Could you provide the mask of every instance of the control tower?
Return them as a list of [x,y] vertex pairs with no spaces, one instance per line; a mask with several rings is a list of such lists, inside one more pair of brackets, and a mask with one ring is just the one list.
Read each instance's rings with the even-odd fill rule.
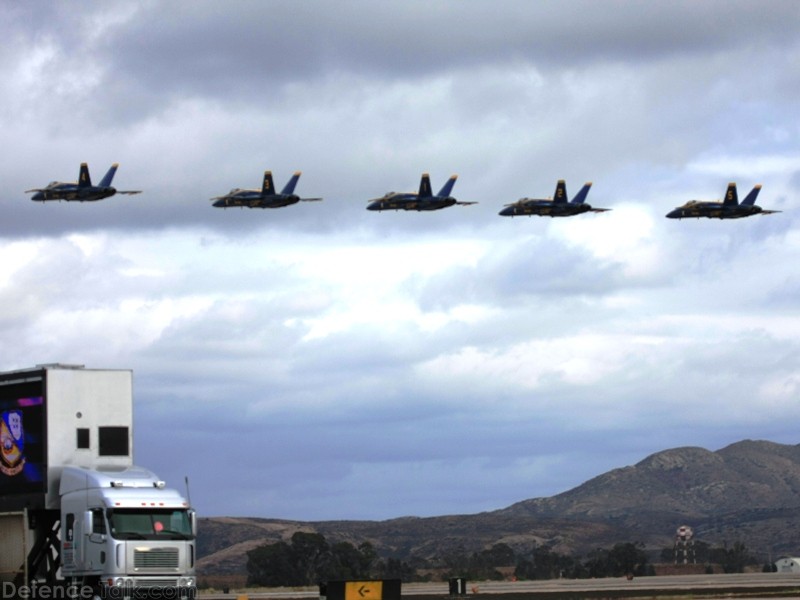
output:
[[674,550],[674,556],[675,564],[696,564],[696,557],[693,536],[693,531],[691,527],[685,525],[679,527],[676,531]]

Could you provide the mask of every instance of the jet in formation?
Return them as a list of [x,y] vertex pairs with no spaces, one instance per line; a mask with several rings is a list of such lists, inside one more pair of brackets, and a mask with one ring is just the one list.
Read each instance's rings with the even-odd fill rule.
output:
[[213,206],[221,208],[236,207],[261,208],[280,208],[300,202],[321,201],[323,198],[303,198],[293,193],[301,174],[300,170],[295,172],[280,193],[276,193],[273,182],[272,171],[266,170],[264,175],[261,189],[245,189],[235,188],[225,195],[212,198]]
[[395,210],[433,211],[456,205],[468,205],[477,204],[477,202],[469,202],[459,201],[450,195],[458,175],[452,175],[443,186],[437,195],[433,196],[429,173],[423,173],[418,193],[389,192],[380,198],[370,200],[367,209],[372,211]]
[[743,218],[758,214],[772,214],[782,211],[770,210],[765,210],[754,204],[762,186],[758,184],[750,191],[743,201],[739,204],[736,183],[729,184],[723,201],[706,201],[692,200],[668,213],[665,217],[675,219],[704,217],[708,218],[729,219]]
[[515,202],[507,205],[498,214],[502,216],[529,216],[536,215],[540,216],[561,217],[571,216],[587,212],[605,212],[611,210],[606,208],[595,208],[584,202],[592,185],[591,181],[586,183],[570,202],[568,201],[565,180],[558,180],[553,199],[546,199],[522,198]]
[[45,187],[28,190],[24,193],[35,193],[31,198],[34,201],[50,201],[54,200],[75,201],[97,201],[118,194],[132,195],[141,193],[140,190],[132,191],[116,190],[111,184],[119,164],[114,162],[98,185],[92,185],[87,163],[81,163],[78,182],[51,182]]

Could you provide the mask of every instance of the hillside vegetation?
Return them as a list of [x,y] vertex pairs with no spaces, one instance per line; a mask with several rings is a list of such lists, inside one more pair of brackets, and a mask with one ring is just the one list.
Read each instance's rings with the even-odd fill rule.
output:
[[321,534],[332,543],[345,541],[357,546],[368,541],[380,556],[408,560],[414,557],[429,559],[452,552],[480,552],[500,542],[520,551],[543,545],[563,554],[585,554],[599,547],[610,547],[623,542],[643,543],[647,549],[658,550],[673,544],[676,527],[689,524],[694,530],[696,539],[719,546],[742,541],[752,553],[775,557],[800,553],[796,532],[800,526],[800,446],[745,440],[714,452],[696,447],[677,448],[653,454],[635,465],[610,471],[564,493],[552,497],[524,500],[501,510],[470,515],[456,515],[422,518],[406,517],[381,521],[339,521],[305,522],[268,519],[218,517],[201,519],[198,543],[199,571],[204,574],[242,574],[246,572],[246,552],[266,543],[289,540],[298,531]]

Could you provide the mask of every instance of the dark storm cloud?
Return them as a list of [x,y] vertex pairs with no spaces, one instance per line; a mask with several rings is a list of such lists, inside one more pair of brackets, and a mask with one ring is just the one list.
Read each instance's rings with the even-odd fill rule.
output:
[[[428,514],[425,505],[439,495],[437,489],[463,498],[462,510],[469,511],[498,506],[498,485],[477,501],[458,491],[463,486],[471,487],[470,476],[459,483],[428,471],[426,463],[450,464],[464,476],[459,449],[466,439],[488,467],[501,470],[508,462],[502,457],[510,452],[519,458],[538,453],[553,440],[530,422],[527,436],[513,435],[514,426],[488,420],[481,425],[460,419],[457,412],[408,398],[371,407],[366,405],[344,411],[331,407],[293,417],[289,410],[260,418],[250,410],[254,397],[229,395],[222,398],[212,420],[190,414],[179,415],[148,404],[139,425],[142,430],[157,426],[162,419],[176,424],[173,434],[188,442],[170,452],[169,462],[149,444],[139,444],[139,460],[155,466],[173,481],[188,473],[194,484],[208,490],[197,500],[200,510],[224,502],[227,514],[258,514],[268,506],[271,515],[292,518],[309,513],[306,487],[323,489],[331,507],[350,503],[351,514],[338,509],[318,514],[320,518],[358,516],[365,518],[402,514]],[[366,498],[361,487],[346,482],[361,469],[391,469],[395,473],[390,486],[370,472],[368,489],[380,489],[374,498]],[[217,498],[214,491],[226,478],[242,493]],[[415,472],[426,493],[405,484],[403,472]],[[393,500],[375,512],[368,508],[393,489]],[[235,414],[249,413],[248,424],[243,426]],[[421,430],[437,429],[437,435],[420,436]],[[486,474],[474,472],[471,476],[486,481]],[[167,397],[161,406],[175,406]],[[255,500],[264,504],[260,508],[249,505]],[[319,447],[328,448],[324,456],[319,456]],[[222,473],[215,469],[219,464],[227,465]],[[409,439],[418,440],[409,448]]]
[[800,9],[792,2],[771,3],[769,12],[747,2],[670,3],[638,2],[597,3],[587,2],[504,3],[501,8],[479,3],[442,2],[434,6],[420,1],[391,4],[364,2],[310,3],[240,2],[234,11],[215,3],[200,2],[173,4],[168,12],[159,4],[144,5],[121,32],[115,30],[101,42],[112,62],[109,71],[163,93],[224,98],[261,96],[265,102],[273,102],[282,85],[351,71],[380,79],[415,78],[468,65],[492,64],[515,59],[562,66],[610,60],[654,60],[677,54],[726,50],[746,39],[752,45],[781,45],[795,40],[790,22],[800,16]]
[[542,68],[578,67],[610,61],[654,61],[676,55],[721,52],[743,44],[755,47],[782,46],[795,41],[791,24],[800,14],[794,2],[773,2],[767,12],[748,2],[669,3],[665,2],[623,2],[598,4],[593,2],[505,3],[500,10],[482,3],[441,2],[433,6],[423,1],[394,4],[363,2],[314,3],[238,2],[234,9],[211,2],[171,3],[139,3],[135,7],[112,3],[93,4],[90,14],[34,3],[23,7],[5,8],[24,43],[35,45],[45,39],[57,48],[56,67],[65,59],[78,74],[80,61],[87,60],[86,68],[99,68],[99,80],[85,100],[113,109],[122,120],[140,117],[180,98],[203,97],[235,105],[241,103],[282,104],[286,86],[348,74],[386,82],[402,79],[417,79],[454,70],[518,61]]

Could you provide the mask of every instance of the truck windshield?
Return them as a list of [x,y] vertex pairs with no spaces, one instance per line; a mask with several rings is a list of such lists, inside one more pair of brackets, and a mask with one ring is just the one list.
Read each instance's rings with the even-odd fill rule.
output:
[[111,535],[116,539],[188,539],[192,537],[191,526],[188,511],[184,509],[143,509],[108,509],[108,518]]

